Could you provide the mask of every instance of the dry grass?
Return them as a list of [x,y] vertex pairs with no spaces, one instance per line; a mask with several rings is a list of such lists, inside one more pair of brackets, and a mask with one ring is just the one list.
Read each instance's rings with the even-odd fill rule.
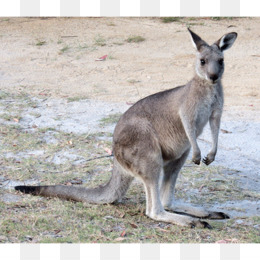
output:
[[[81,243],[90,242],[137,243],[141,242],[164,243],[214,243],[220,240],[237,243],[260,243],[259,234],[260,217],[249,217],[241,220],[236,218],[225,221],[209,221],[214,230],[192,229],[154,221],[145,216],[145,196],[143,188],[139,182],[135,182],[130,188],[122,202],[116,205],[92,205],[61,200],[54,198],[44,198],[21,194],[12,190],[0,189],[0,196],[14,196],[17,200],[13,202],[6,200],[0,202],[1,217],[0,222],[0,242],[48,242],[55,243],[66,242]],[[104,154],[104,147],[111,147],[111,142],[109,138],[101,139],[100,135],[110,137],[110,133],[97,133],[93,135],[78,135],[70,133],[65,133],[53,128],[38,129],[23,129],[17,121],[12,121],[12,112],[22,120],[22,115],[27,106],[38,105],[28,96],[21,95],[13,96],[6,93],[0,93],[0,106],[5,108],[5,114],[9,115],[8,120],[2,118],[0,130],[1,137],[0,142],[1,155],[0,162],[0,185],[2,180],[21,181],[33,180],[41,184],[56,184],[92,186],[96,186],[105,182],[111,177],[112,160],[108,158],[87,162],[86,159],[93,158]],[[181,177],[177,187],[177,197],[188,200],[189,199],[195,204],[203,204],[209,207],[215,204],[233,200],[259,200],[259,194],[239,189],[237,183],[236,174],[226,175],[223,168],[215,167],[200,167],[192,166],[183,168]],[[105,124],[112,124],[119,115],[113,115],[103,120]],[[51,137],[53,142],[47,141],[46,137]]]

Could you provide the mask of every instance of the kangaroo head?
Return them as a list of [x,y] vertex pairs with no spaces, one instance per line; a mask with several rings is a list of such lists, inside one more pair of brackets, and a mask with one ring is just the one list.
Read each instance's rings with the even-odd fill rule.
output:
[[223,74],[224,70],[224,57],[223,52],[228,49],[232,46],[237,37],[237,33],[233,32],[226,34],[213,44],[209,45],[196,34],[189,29],[188,29],[191,35],[192,42],[194,46],[197,51],[196,64],[196,72],[199,77],[207,81],[212,84],[217,83],[221,78]]

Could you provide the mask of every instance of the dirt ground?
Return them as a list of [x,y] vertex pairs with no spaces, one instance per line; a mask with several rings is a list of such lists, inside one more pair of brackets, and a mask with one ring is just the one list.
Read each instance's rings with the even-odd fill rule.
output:
[[[0,210],[3,209],[3,220],[0,224],[0,230],[4,235],[0,241],[18,242],[27,240],[28,231],[20,232],[18,225],[27,225],[29,231],[31,222],[35,218],[33,209],[27,219],[20,214],[28,214],[22,208],[38,208],[39,199],[21,195],[14,192],[13,186],[23,184],[46,184],[78,182],[88,184],[93,177],[91,172],[96,171],[97,183],[103,183],[105,175],[108,179],[112,166],[111,161],[102,161],[89,165],[85,159],[106,154],[111,145],[111,136],[118,116],[136,101],[150,94],[187,83],[194,73],[194,60],[195,52],[186,29],[188,25],[205,40],[211,44],[227,32],[234,31],[238,33],[238,38],[232,48],[225,53],[225,73],[223,81],[225,96],[225,104],[221,127],[218,153],[215,162],[210,167],[189,165],[189,159],[177,186],[182,198],[196,204],[203,202],[209,207],[226,211],[234,219],[208,236],[200,235],[200,242],[215,242],[225,235],[228,239],[237,237],[237,242],[259,242],[259,218],[255,219],[260,213],[260,188],[259,184],[260,170],[260,63],[260,18],[181,18],[171,23],[165,23],[159,18],[0,18],[0,150],[0,199]],[[119,232],[112,222],[113,238],[108,237],[112,234],[109,229],[104,237],[100,229],[103,222],[98,220],[85,229],[74,229],[87,235],[94,224],[93,237],[101,232],[103,237],[99,242],[114,241]],[[208,126],[199,138],[199,145],[204,156],[211,142],[211,136]],[[36,238],[29,241],[49,241],[49,234],[43,237],[40,230],[49,230],[49,227],[40,227],[29,232]],[[53,215],[63,205],[67,209],[60,215],[64,222],[69,223],[64,214],[73,204],[61,204],[50,213],[46,211],[46,219]],[[74,232],[66,230],[63,235],[64,241],[93,241],[89,238],[67,237]],[[168,242],[167,231],[160,241],[157,234],[152,238],[148,235],[145,241],[158,242]],[[134,200],[130,207],[136,206],[133,221],[140,221],[140,209]],[[149,233],[151,220],[145,221],[142,217],[140,223]],[[105,220],[111,210],[118,210],[104,205],[102,209]],[[144,207],[144,194],[141,186],[136,186],[140,194],[141,207]],[[133,184],[128,200],[136,199],[136,188]],[[194,230],[194,237],[190,240],[188,232],[183,241],[190,242],[199,241]],[[135,230],[133,238],[125,241],[141,242]],[[16,213],[18,209],[19,215],[11,221],[9,216]],[[95,61],[104,55],[108,55],[105,61]],[[81,218],[82,213],[79,207],[76,222]],[[44,215],[40,212],[51,205],[39,208],[39,216]],[[93,207],[93,215],[97,216],[98,208]],[[53,219],[54,230],[60,229]],[[121,216],[115,220],[122,224]],[[86,214],[90,214],[90,208],[85,209]],[[51,242],[58,241],[56,235]],[[172,237],[171,241],[181,241]],[[123,221],[130,222],[127,216]]]
[[[234,106],[237,110],[247,110],[256,111],[260,109],[259,72],[260,48],[259,44],[260,36],[259,30],[260,18],[206,19],[182,19],[178,22],[170,23],[162,23],[161,18],[50,18],[46,19],[32,18],[1,18],[0,23],[0,47],[1,51],[0,68],[0,88],[15,92],[23,91],[37,95],[45,93],[54,97],[85,97],[108,101],[114,101],[133,102],[152,93],[184,84],[192,78],[194,67],[194,51],[186,27],[189,26],[203,38],[211,44],[227,32],[234,31],[238,32],[238,38],[235,44],[225,55],[226,68],[224,80],[226,107]],[[131,36],[141,36],[146,40],[138,43],[129,43],[125,41]],[[108,59],[104,62],[97,62],[96,59],[108,54]]]

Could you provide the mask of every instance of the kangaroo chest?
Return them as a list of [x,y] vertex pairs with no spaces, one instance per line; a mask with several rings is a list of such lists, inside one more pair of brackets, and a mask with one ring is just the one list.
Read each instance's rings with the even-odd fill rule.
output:
[[215,109],[221,109],[221,102],[220,100],[222,99],[216,91],[212,92],[214,93],[211,93],[202,99],[199,103],[198,108],[197,106],[196,121],[196,128],[197,136],[200,135],[204,127],[207,123],[208,122],[210,117]]

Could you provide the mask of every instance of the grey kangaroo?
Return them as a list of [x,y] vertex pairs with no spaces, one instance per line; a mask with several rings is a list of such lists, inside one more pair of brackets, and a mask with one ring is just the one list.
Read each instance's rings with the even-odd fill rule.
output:
[[202,132],[205,125],[209,122],[213,138],[212,148],[202,162],[208,165],[214,161],[217,152],[218,136],[223,105],[223,91],[221,81],[224,70],[223,52],[231,47],[237,37],[237,33],[233,32],[226,34],[213,44],[209,45],[196,34],[189,29],[193,45],[197,50],[195,72],[195,76],[185,85],[151,95],[137,102],[122,115],[116,126],[113,137],[113,144],[114,162],[112,176],[107,184],[94,188],[57,185],[51,186],[16,186],[15,189],[25,193],[29,193],[34,195],[53,196],[71,200],[102,204],[115,202],[121,199],[129,187],[135,176],[143,182],[146,194],[146,215],[155,220],[171,223],[183,226],[211,228],[209,224],[201,219],[221,219],[230,218],[225,213],[212,211],[199,207],[194,207],[177,201],[174,196],[175,185],[179,173],[192,147],[192,160],[196,165],[201,163],[201,153],[196,139]]

